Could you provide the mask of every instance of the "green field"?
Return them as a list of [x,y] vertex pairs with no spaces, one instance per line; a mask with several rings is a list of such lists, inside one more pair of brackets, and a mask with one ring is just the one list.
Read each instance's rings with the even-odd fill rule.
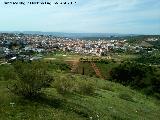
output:
[[[51,86],[41,89],[41,95],[32,99],[27,99],[12,92],[8,89],[12,86],[17,82],[17,78],[16,73],[12,65],[0,65],[0,70],[0,120],[63,120],[160,120],[160,101],[153,97],[144,95],[138,91],[133,90],[129,87],[124,86],[118,83],[116,83],[103,79],[97,78],[95,73],[90,64],[91,63],[79,63],[77,70],[77,74],[70,72],[70,66],[68,61],[74,62],[80,60],[78,59],[85,56],[74,55],[70,55],[59,54],[47,56],[43,59],[49,64],[48,70],[54,77],[54,81],[51,82]],[[106,79],[109,75],[109,71],[114,67],[115,67],[120,63],[112,62],[107,63],[96,63],[101,72]],[[65,88],[65,92],[61,93],[61,89],[57,89],[60,87]],[[84,68],[84,75],[82,75],[82,68]]]

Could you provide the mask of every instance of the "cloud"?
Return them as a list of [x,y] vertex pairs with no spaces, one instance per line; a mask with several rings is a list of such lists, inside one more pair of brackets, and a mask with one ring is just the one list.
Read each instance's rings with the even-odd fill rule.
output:
[[[160,1],[158,0],[100,0],[92,0],[88,1],[84,0],[74,0],[78,3],[74,5],[69,5],[47,6],[20,6],[0,7],[1,20],[0,25],[0,30],[6,29],[11,29],[15,28],[26,30],[34,30],[66,32],[112,32],[131,33],[160,34]],[[71,1],[69,0],[61,0],[64,1]],[[49,1],[55,1],[51,0]]]

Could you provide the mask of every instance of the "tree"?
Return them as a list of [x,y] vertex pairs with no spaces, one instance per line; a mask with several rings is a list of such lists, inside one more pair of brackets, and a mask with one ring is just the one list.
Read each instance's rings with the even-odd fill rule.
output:
[[151,78],[153,75],[153,71],[154,71],[150,66],[146,66],[141,64],[126,62],[128,63],[124,63],[115,68],[112,69],[110,73],[111,79],[116,81],[117,82],[122,83],[124,85],[129,85],[133,87],[142,88],[147,86],[152,78]]
[[134,63],[126,62],[128,63],[124,63],[115,68],[112,69],[110,73],[111,79],[112,80],[116,82],[118,82],[124,85],[130,86],[135,89],[141,90],[142,91],[146,94],[148,95],[152,95],[158,98],[160,98],[160,71],[158,71],[159,69],[157,68],[145,65],[136,63],[132,62]]

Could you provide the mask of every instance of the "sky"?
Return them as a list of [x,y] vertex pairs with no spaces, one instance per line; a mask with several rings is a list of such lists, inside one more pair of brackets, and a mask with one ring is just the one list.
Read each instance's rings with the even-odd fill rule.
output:
[[[84,33],[112,33],[133,34],[160,34],[160,0],[57,0],[57,1],[53,0],[0,0],[0,31],[33,31],[56,32],[61,32]],[[52,3],[52,5],[28,5],[30,4],[22,5],[13,5],[11,4],[5,5],[3,1],[8,2],[33,2],[44,2],[44,1]],[[70,2],[76,2],[75,4],[69,5],[57,5],[53,4],[53,3],[58,1]]]

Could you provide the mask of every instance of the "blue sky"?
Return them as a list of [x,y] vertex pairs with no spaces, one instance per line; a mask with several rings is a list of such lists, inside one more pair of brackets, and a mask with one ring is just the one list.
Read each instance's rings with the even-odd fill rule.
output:
[[[86,32],[93,33],[91,32],[98,33],[119,33],[142,34],[160,34],[160,0],[88,0],[60,0],[67,2],[76,1],[77,3],[73,5],[51,5],[53,6],[45,5],[4,5],[4,1],[15,1],[13,0],[0,0],[0,31],[31,31],[66,32]],[[14,0],[17,1],[26,1],[24,2],[33,1],[50,1],[55,2],[55,0]]]

